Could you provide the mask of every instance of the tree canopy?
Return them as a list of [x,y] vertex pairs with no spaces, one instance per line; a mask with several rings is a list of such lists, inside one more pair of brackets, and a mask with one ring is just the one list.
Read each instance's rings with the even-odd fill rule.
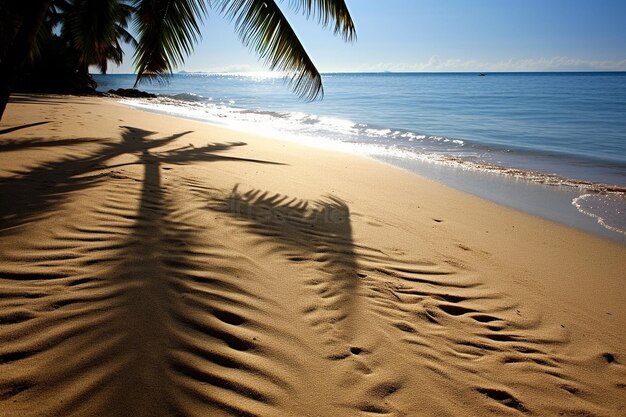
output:
[[[324,96],[321,76],[276,0],[30,0],[2,0],[0,7],[0,118],[6,104],[11,84],[18,80],[37,86],[37,77],[58,76],[64,72],[67,83],[56,80],[57,88],[71,90],[89,89],[95,86],[88,73],[90,66],[97,66],[104,74],[110,61],[119,65],[123,58],[122,43],[130,43],[135,49],[133,60],[137,75],[136,85],[145,80],[163,81],[182,65],[200,39],[202,21],[211,10],[221,14],[231,20],[242,42],[260,57],[270,68],[286,75],[295,93],[310,100]],[[284,0],[291,10],[317,20],[320,25],[329,28],[347,42],[356,39],[355,27],[344,0]],[[39,61],[28,71],[20,72],[25,63]]]

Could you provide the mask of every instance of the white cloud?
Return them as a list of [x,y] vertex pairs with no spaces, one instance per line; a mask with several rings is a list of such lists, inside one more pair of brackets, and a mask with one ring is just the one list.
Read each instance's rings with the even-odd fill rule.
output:
[[[375,64],[365,64],[354,67],[334,69],[320,68],[323,72],[339,72],[344,71],[355,72],[381,72],[385,71],[404,72],[507,72],[516,71],[523,72],[546,71],[626,71],[626,58],[619,60],[595,60],[571,58],[566,56],[557,56],[550,58],[535,58],[511,59],[490,62],[477,60],[465,60],[450,58],[443,59],[436,55],[432,55],[428,60],[420,62],[406,63],[383,62]],[[197,68],[193,65],[185,66],[184,69],[189,72],[246,73],[267,72],[268,68],[259,63],[255,64],[235,64]],[[109,73],[129,73],[133,72],[129,64],[117,68],[112,64],[109,69]]]
[[461,72],[466,71],[470,72],[487,71],[501,72],[516,71],[528,72],[537,71],[626,71],[626,58],[621,60],[594,60],[571,58],[564,56],[557,56],[550,58],[537,58],[511,59],[492,62],[486,62],[475,60],[447,59],[442,60],[436,55],[424,62],[408,63],[380,63],[372,65],[362,65],[354,70],[359,71],[371,71],[375,72],[382,71],[413,72]]

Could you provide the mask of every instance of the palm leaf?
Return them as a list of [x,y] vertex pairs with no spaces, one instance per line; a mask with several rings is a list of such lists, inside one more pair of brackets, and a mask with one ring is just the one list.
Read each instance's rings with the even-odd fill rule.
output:
[[59,18],[54,7],[53,1],[51,2],[48,8],[47,14],[39,28],[30,52],[30,60],[33,61],[41,56],[44,49],[52,36],[54,26],[58,23]]
[[63,29],[65,36],[71,40],[72,44],[79,53],[80,60],[83,66],[95,64],[99,66],[102,72],[106,72],[108,59],[118,64],[122,61],[123,52],[118,41],[120,28],[124,28],[132,10],[125,4],[119,0],[76,0],[66,5],[66,17]]
[[235,23],[236,29],[243,43],[255,51],[269,65],[270,69],[285,72],[290,78],[290,83],[297,94],[310,100],[323,97],[323,88],[320,74],[284,15],[276,3],[272,0],[221,0],[221,11]]
[[120,40],[130,45],[136,49],[138,44],[136,40],[131,33],[127,30],[128,22],[134,11],[132,5],[121,2],[118,7],[116,23],[114,24],[115,39],[110,48],[108,59],[111,60],[118,65],[122,65],[124,52],[120,44]]
[[347,6],[343,0],[290,0],[290,6],[296,11],[303,11],[307,18],[312,16],[317,19],[320,24],[325,27],[331,25],[333,26],[333,32],[342,36],[343,39],[350,42],[356,40],[356,30]]
[[200,37],[199,23],[206,14],[206,5],[204,0],[135,0],[134,4],[136,12],[136,31],[139,35],[138,44],[134,57],[137,74],[136,85],[144,78],[158,80],[172,73],[175,67],[183,63],[184,59],[191,53],[194,45]]
[[131,45],[135,49],[137,46],[137,41],[133,36],[127,29],[128,25],[128,21],[131,17],[134,12],[134,10],[132,6],[125,4],[121,4],[119,12],[119,21],[116,25],[115,29],[118,39],[120,39],[124,42]]
[[133,36],[127,29],[128,23],[132,16],[135,11],[134,7],[132,5],[125,2],[121,1],[118,7],[117,15],[117,19],[115,27],[115,31],[118,39],[120,39],[124,42],[131,45],[133,48],[137,48],[137,41]]

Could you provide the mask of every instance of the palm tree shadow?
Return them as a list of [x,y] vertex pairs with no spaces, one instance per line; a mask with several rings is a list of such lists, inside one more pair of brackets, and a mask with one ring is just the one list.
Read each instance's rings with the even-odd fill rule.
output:
[[[144,152],[167,145],[190,132],[182,132],[158,139],[149,139],[157,133],[123,125],[121,141],[108,142],[98,151],[86,157],[70,156],[58,161],[45,162],[26,172],[20,173],[12,177],[0,180],[0,230],[5,231],[54,213],[54,209],[67,199],[68,194],[98,185],[109,177],[105,170],[126,165],[144,164],[140,157]],[[225,156],[215,155],[216,152],[224,151],[236,146],[242,146],[246,143],[236,143],[212,144],[197,148],[191,146],[165,151],[159,157],[161,162],[176,164],[187,164],[195,162],[227,161],[270,162]],[[115,165],[106,165],[109,160],[125,154],[138,155],[139,161]],[[78,142],[87,141],[101,141],[101,139],[79,139]]]
[[[192,310],[182,301],[181,294],[189,291],[188,271],[202,271],[203,267],[198,265],[191,255],[197,242],[194,235],[203,233],[203,228],[173,219],[173,213],[180,209],[169,187],[164,186],[161,173],[163,164],[186,164],[199,161],[234,161],[264,163],[272,162],[216,155],[212,153],[226,150],[246,144],[240,142],[231,144],[212,144],[198,148],[191,146],[155,153],[139,146],[138,163],[144,167],[144,176],[141,187],[139,206],[133,223],[118,258],[122,261],[103,276],[108,286],[127,288],[119,295],[116,313],[102,332],[117,335],[115,350],[120,352],[117,360],[125,364],[117,369],[116,374],[106,376],[118,382],[104,393],[97,393],[97,387],[80,392],[65,403],[61,413],[70,414],[82,406],[90,396],[103,394],[111,415],[183,415],[178,400],[176,379],[181,377],[232,390],[233,383],[202,371],[171,354],[191,349],[189,345],[181,342],[174,329],[178,327],[189,328],[200,333],[201,342],[208,346],[212,343],[224,342],[241,349],[247,342],[206,324],[202,317],[211,313],[212,301],[208,298],[202,311]],[[124,140],[129,142],[153,134],[139,129],[128,129]],[[202,397],[204,401],[235,413],[242,413],[237,407],[219,400]],[[185,388],[186,395],[199,395],[189,388]]]
[[356,330],[355,320],[360,280],[358,262],[353,239],[349,208],[345,201],[330,195],[312,202],[259,190],[252,190],[241,194],[236,186],[227,198],[217,202],[216,207],[231,216],[244,222],[246,229],[266,241],[270,241],[279,246],[286,255],[288,260],[297,263],[309,260],[315,260],[316,269],[329,278],[321,281],[316,280],[317,290],[321,295],[325,309],[334,312],[335,316],[329,319],[338,326],[339,337],[350,340],[355,336]]
[[[126,288],[120,297],[121,308],[111,321],[111,332],[119,336],[117,349],[121,352],[119,360],[127,364],[114,376],[118,383],[106,394],[111,414],[146,415],[146,411],[156,407],[164,414],[173,415],[169,378],[166,372],[166,364],[154,364],[151,359],[166,360],[170,341],[164,323],[168,322],[168,311],[177,311],[177,299],[170,294],[170,285],[165,245],[165,241],[174,242],[174,251],[185,245],[189,237],[168,223],[167,216],[171,211],[162,186],[159,159],[144,148],[139,155],[139,163],[145,166],[139,205],[135,220],[120,256],[122,262],[104,277],[110,285],[122,285]],[[73,407],[80,407],[86,398],[95,393],[84,392],[82,396],[67,404],[64,412],[71,412]],[[151,384],[152,389],[146,389],[146,381],[156,381]]]
[[166,138],[154,140],[145,140],[150,132],[127,129],[122,136],[122,142],[108,142],[98,151],[86,157],[67,157],[59,161],[45,162],[28,171],[6,179],[0,180],[0,230],[4,231],[42,217],[53,212],[56,207],[65,200],[68,194],[94,186],[106,179],[106,175],[101,171],[107,168],[106,162],[115,157],[129,153],[135,153],[144,149],[149,149],[167,144],[190,132],[184,132],[172,135]]

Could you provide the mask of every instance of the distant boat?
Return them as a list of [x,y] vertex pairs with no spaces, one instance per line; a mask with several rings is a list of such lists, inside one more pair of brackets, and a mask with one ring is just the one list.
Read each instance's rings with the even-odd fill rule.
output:
[[480,73],[479,76],[486,76],[486,74],[484,73]]

